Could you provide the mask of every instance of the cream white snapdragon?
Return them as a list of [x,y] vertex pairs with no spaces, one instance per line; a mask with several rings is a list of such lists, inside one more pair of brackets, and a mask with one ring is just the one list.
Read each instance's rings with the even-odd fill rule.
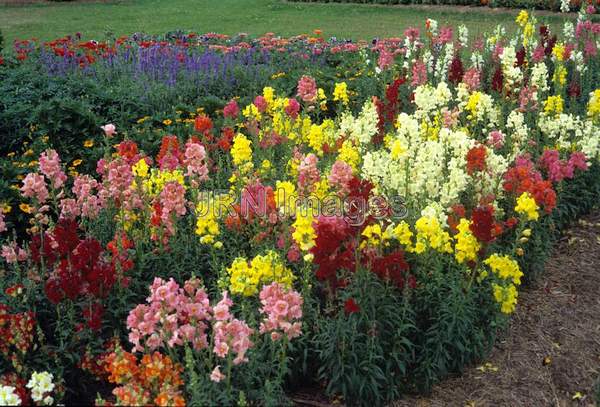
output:
[[43,404],[44,405],[52,405],[54,401],[50,394],[54,389],[55,385],[52,381],[54,377],[51,373],[47,372],[34,372],[26,386],[28,388],[31,390],[31,396],[34,402]]
[[356,118],[350,112],[345,112],[342,117],[340,124],[340,131],[348,136],[352,140],[357,142],[360,144],[368,144],[373,136],[378,132],[378,117],[375,105],[372,101],[368,100],[363,106],[362,110]]
[[16,393],[15,388],[11,386],[0,385],[0,405],[7,406],[17,406],[21,405],[21,401],[20,397]]

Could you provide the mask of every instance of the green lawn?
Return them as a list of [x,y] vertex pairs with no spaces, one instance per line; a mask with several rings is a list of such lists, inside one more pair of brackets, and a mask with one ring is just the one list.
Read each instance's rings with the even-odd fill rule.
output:
[[[287,3],[275,0],[126,0],[122,1],[61,3],[53,2],[21,6],[0,6],[0,26],[8,45],[16,38],[29,38],[34,37],[47,40],[71,33],[82,32],[86,38],[101,38],[105,32],[110,31],[120,35],[141,31],[156,34],[176,29],[193,30],[199,32],[208,32],[212,31],[229,34],[241,32],[258,35],[271,31],[284,36],[309,32],[317,28],[323,30],[326,36],[369,39],[375,36],[393,36],[401,34],[404,28],[412,25],[422,26],[426,17],[437,19],[440,23],[457,25],[464,22],[474,34],[490,30],[497,23],[510,23],[514,18],[514,13],[474,11],[448,11],[438,8],[427,9],[343,4]],[[539,18],[556,26],[562,17],[550,16]]]

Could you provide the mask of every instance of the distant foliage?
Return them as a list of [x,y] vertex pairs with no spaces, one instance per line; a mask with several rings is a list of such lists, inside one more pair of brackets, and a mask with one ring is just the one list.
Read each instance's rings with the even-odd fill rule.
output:
[[[474,6],[499,7],[512,8],[535,9],[561,11],[561,0],[293,0],[291,1],[304,2],[337,3],[352,3],[369,4],[392,5],[422,4],[429,5],[451,5]],[[586,4],[599,5],[596,0],[585,1],[579,0],[566,0],[564,7],[569,7],[570,11],[578,10],[581,7],[582,3]]]

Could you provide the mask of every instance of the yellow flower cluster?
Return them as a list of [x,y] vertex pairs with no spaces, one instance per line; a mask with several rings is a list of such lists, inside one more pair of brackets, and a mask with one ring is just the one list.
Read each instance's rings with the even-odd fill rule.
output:
[[290,288],[294,279],[294,276],[289,268],[285,267],[281,258],[277,252],[270,250],[264,255],[258,255],[252,259],[250,263],[244,258],[239,257],[234,260],[232,264],[227,270],[229,277],[229,285],[231,293],[247,296],[251,296],[256,295],[263,285],[265,285],[276,282],[288,288]]
[[338,159],[345,162],[352,167],[355,172],[357,172],[361,161],[361,157],[360,153],[350,140],[345,140],[342,145],[339,151]]
[[263,96],[265,100],[267,103],[267,109],[268,109],[272,108],[275,100],[275,92],[273,88],[271,87],[264,87],[263,90]]
[[555,96],[549,96],[544,103],[544,112],[549,115],[553,113],[557,115],[562,114],[564,106],[564,102],[560,94]]
[[296,214],[296,219],[293,225],[294,231],[292,237],[302,251],[309,251],[315,245],[316,233],[313,226],[314,218],[312,212],[309,208],[301,208]]
[[504,280],[511,280],[512,284],[519,285],[521,284],[521,278],[523,274],[519,267],[518,263],[509,256],[507,255],[501,255],[494,253],[487,258],[484,262],[484,264],[488,265],[495,275]]
[[333,100],[336,101],[340,101],[345,105],[349,104],[349,99],[347,91],[347,86],[346,82],[342,82],[340,83],[336,83],[335,86],[333,94]]
[[521,284],[522,273],[517,262],[508,256],[494,253],[483,262],[489,266],[492,271],[496,276],[504,281],[507,285],[492,284],[493,291],[495,300],[501,305],[501,312],[508,314],[513,313],[517,302],[518,293],[516,286]]
[[476,237],[471,233],[470,229],[471,221],[462,218],[457,226],[458,232],[454,238],[455,240],[455,259],[461,264],[467,261],[476,261],[478,252],[480,249],[480,245]]
[[213,245],[217,248],[222,247],[222,243],[216,240],[216,238],[220,233],[218,218],[215,209],[214,204],[207,200],[201,200],[196,207],[196,213],[197,217],[195,233],[200,237],[200,242],[203,244]]
[[554,72],[553,77],[553,81],[558,84],[562,86],[566,85],[567,69],[565,66],[561,65],[557,65]]
[[402,157],[407,151],[407,149],[404,143],[399,139],[394,139],[394,140],[391,144],[390,148],[391,158],[396,159],[398,159]]
[[[179,169],[173,170],[163,170],[152,168],[148,177],[147,169],[144,178],[149,177],[143,181],[143,190],[150,196],[156,196],[161,192],[165,184],[174,181],[185,187],[185,181],[183,172]],[[139,162],[134,165],[138,166],[135,171],[139,174],[144,174],[143,165]]]
[[600,117],[600,89],[596,89],[595,91],[590,94],[590,101],[589,101],[587,114],[592,120],[597,121]]
[[392,232],[393,236],[397,239],[399,243],[405,246],[406,251],[410,252],[413,251],[412,244],[412,240],[413,234],[411,230],[409,225],[405,221],[401,221],[400,223],[393,228]]
[[281,211],[286,214],[292,213],[295,209],[296,191],[295,185],[289,181],[276,181],[275,196],[275,201],[277,208]]
[[465,110],[469,111],[473,117],[476,116],[477,112],[477,107],[482,96],[481,92],[475,91],[477,92],[472,93],[469,98],[465,107]]
[[516,287],[512,283],[506,287],[494,283],[492,285],[494,297],[496,301],[501,305],[501,311],[506,314],[514,312],[516,306],[518,294]]
[[527,216],[527,220],[538,220],[539,216],[538,208],[539,208],[534,198],[527,192],[523,192],[517,199],[517,204],[515,207],[515,211],[520,214],[523,214]]
[[522,9],[515,20],[516,23],[522,28],[527,24],[529,17],[529,15],[527,11]]
[[415,228],[417,233],[416,236],[415,252],[419,254],[424,252],[429,247],[439,252],[452,253],[452,249],[448,232],[444,231],[438,219],[432,216],[423,216],[417,220],[415,224]]
[[327,98],[323,89],[322,88],[318,88],[318,93],[317,97],[319,102],[319,106],[322,111],[327,111]]
[[564,59],[565,48],[563,44],[561,43],[556,43],[553,48],[552,51],[553,56],[559,61],[563,61]]
[[308,144],[319,156],[323,156],[323,145],[327,143],[330,145],[334,143],[335,139],[334,131],[335,127],[334,122],[330,119],[325,119],[321,125],[312,124],[308,136]]
[[256,105],[255,106],[252,102],[251,104],[247,105],[242,111],[243,116],[248,119],[260,121],[260,120],[262,116]]
[[243,164],[252,160],[252,149],[251,147],[252,141],[248,139],[244,134],[238,133],[233,140],[233,145],[230,152],[232,158],[235,165],[239,166]]
[[148,173],[149,167],[146,162],[146,160],[142,158],[137,163],[132,166],[132,171],[134,175],[134,176],[143,178],[147,177]]
[[383,231],[379,224],[375,224],[366,226],[362,233],[362,237],[366,240],[361,241],[360,248],[368,247],[372,247],[374,248],[382,246],[389,246],[389,241],[392,237],[393,232],[387,229]]

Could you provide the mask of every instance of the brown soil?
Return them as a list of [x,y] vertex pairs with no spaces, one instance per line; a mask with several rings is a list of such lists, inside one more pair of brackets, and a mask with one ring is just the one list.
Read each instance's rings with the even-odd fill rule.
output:
[[480,365],[467,369],[462,376],[448,379],[433,388],[431,396],[410,398],[394,403],[395,406],[595,406],[595,386],[600,378],[600,212],[582,219],[567,232],[558,244],[537,287],[527,289],[520,293],[519,304],[510,324],[509,330],[501,337],[487,360]]

